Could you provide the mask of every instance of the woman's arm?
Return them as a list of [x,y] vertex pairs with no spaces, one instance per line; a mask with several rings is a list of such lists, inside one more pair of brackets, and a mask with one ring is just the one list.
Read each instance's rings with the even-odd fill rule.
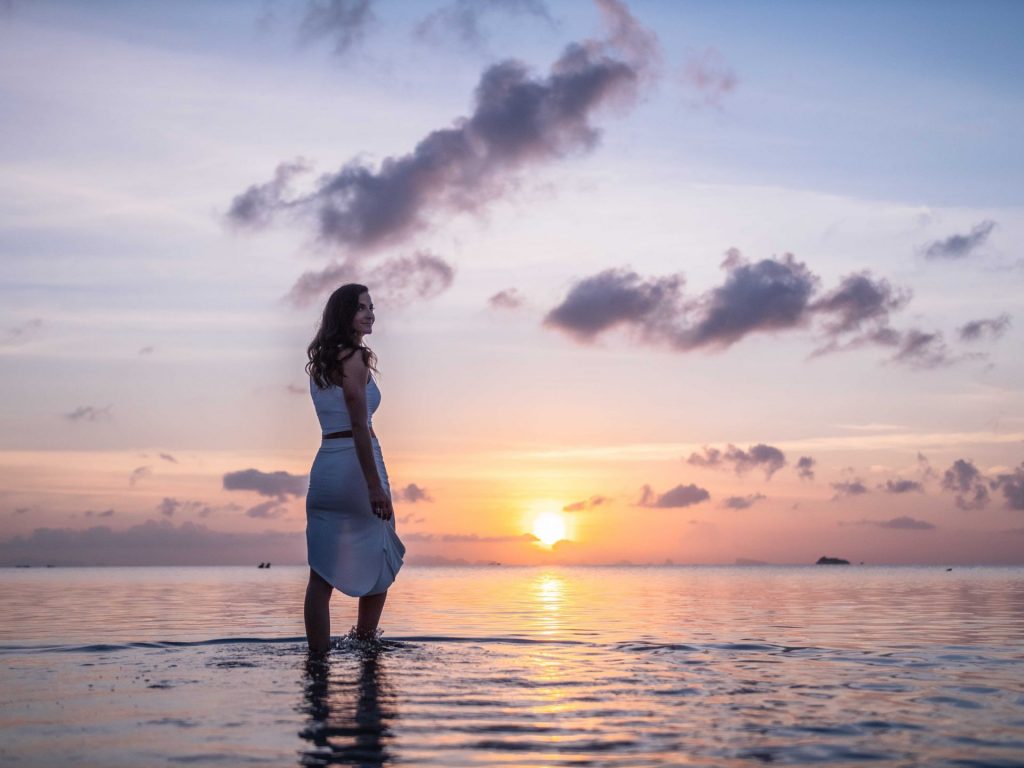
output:
[[366,392],[368,370],[361,354],[358,350],[342,362],[343,376],[341,384],[346,405],[350,417],[355,449],[367,484],[373,513],[385,520],[390,518],[393,511],[390,497],[383,487],[375,461],[367,415]]

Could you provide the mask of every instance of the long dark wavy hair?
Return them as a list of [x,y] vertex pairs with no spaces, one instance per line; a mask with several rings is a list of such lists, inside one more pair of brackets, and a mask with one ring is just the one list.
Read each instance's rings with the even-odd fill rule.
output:
[[369,290],[365,285],[350,283],[337,288],[327,300],[319,327],[307,350],[308,358],[305,370],[313,379],[319,389],[324,389],[335,383],[333,374],[338,373],[343,377],[342,363],[358,350],[362,354],[364,362],[373,373],[379,374],[375,366],[377,358],[372,349],[358,341],[352,323],[358,309],[360,295]]

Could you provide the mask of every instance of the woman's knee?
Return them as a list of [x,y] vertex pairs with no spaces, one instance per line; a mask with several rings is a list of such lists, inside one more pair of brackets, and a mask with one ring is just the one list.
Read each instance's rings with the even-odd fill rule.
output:
[[314,570],[310,568],[310,574],[307,589],[320,593],[326,594],[329,596],[333,590],[333,586],[328,582]]

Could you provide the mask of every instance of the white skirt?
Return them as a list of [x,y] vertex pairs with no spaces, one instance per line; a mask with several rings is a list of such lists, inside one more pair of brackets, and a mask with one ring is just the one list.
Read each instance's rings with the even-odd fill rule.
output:
[[[308,563],[311,568],[339,591],[354,597],[382,593],[393,583],[403,562],[405,547],[396,533],[394,515],[386,522],[372,513],[366,482],[351,438],[323,439],[311,468],[306,503],[307,524],[306,531]],[[376,466],[385,490],[390,494],[390,486],[379,443],[376,438],[371,438]]]

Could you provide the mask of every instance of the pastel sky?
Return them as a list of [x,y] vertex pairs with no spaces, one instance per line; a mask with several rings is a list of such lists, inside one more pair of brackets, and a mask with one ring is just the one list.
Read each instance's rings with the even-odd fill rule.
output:
[[[327,291],[346,281],[369,284],[378,318],[368,342],[379,356],[382,404],[375,417],[409,563],[808,563],[825,554],[871,563],[1024,563],[1024,48],[1024,5],[1016,2],[752,2],[488,0],[316,0],[312,2],[12,2],[0,6],[0,564],[304,562],[304,481],[320,438],[302,364]],[[549,520],[563,540],[553,544],[538,519]]]

